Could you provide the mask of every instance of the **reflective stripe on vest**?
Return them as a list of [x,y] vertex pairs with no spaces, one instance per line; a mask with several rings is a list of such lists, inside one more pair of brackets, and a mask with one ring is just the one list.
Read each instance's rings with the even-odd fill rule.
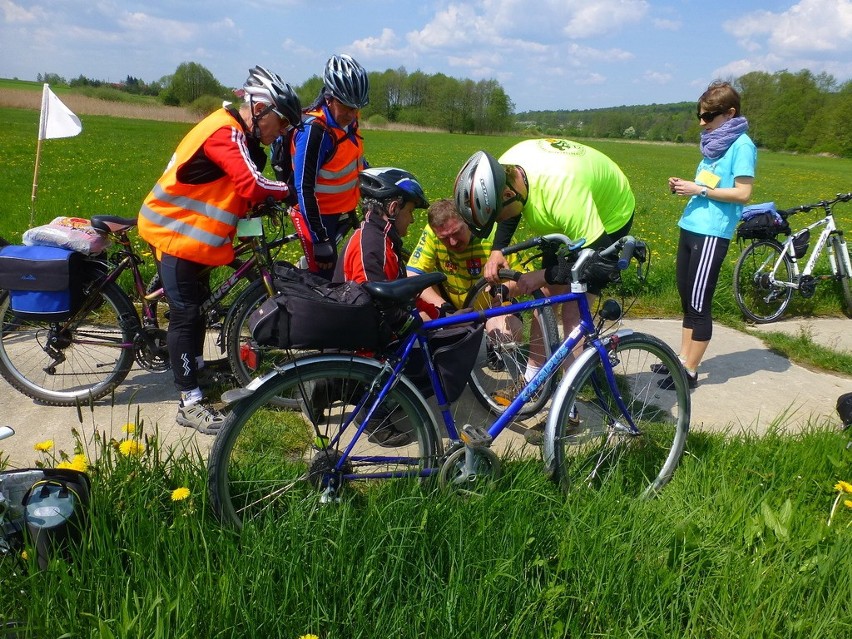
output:
[[334,141],[333,150],[329,158],[318,171],[315,187],[315,192],[321,214],[334,214],[347,212],[356,208],[360,197],[358,176],[363,156],[363,152],[360,139],[356,134],[350,134],[338,127],[330,127],[326,121],[324,110],[307,112],[308,119],[305,123],[310,124],[315,120]]
[[233,181],[226,175],[209,183],[189,185],[177,180],[178,169],[191,159],[213,133],[224,127],[230,127],[235,134],[241,127],[227,111],[221,110],[211,114],[189,132],[179,145],[169,165],[140,208],[138,230],[141,237],[160,252],[207,265],[219,265],[231,262],[234,256],[232,243],[236,225],[241,215],[248,207],[248,202],[234,192]]

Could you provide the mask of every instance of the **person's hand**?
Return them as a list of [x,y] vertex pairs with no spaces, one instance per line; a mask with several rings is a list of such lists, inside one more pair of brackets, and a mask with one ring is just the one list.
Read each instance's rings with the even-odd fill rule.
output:
[[508,269],[509,267],[508,261],[501,251],[492,251],[488,260],[483,270],[483,277],[488,281],[495,284],[499,284],[499,269]]
[[313,248],[314,256],[314,260],[320,270],[328,270],[334,266],[334,244],[329,240],[316,243]]
[[519,294],[524,295],[529,294],[538,289],[542,288],[546,285],[545,276],[545,271],[541,269],[529,273],[525,273],[521,275],[516,284],[516,289]]
[[674,178],[669,178],[669,189],[672,194],[682,196],[690,196],[695,195],[701,190],[694,182],[672,177]]

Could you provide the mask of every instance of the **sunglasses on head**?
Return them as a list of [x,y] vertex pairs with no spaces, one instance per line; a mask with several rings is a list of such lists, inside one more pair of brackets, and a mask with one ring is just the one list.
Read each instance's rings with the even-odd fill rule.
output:
[[700,113],[700,112],[696,114],[699,121],[709,122],[725,112],[724,109],[720,111],[715,111],[709,112],[711,111]]

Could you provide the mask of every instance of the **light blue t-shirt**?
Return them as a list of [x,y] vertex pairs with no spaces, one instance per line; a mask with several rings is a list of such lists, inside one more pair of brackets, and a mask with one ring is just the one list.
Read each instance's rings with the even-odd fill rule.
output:
[[[688,201],[678,225],[683,229],[699,234],[731,239],[741,215],[742,205],[734,203],[722,202],[699,196],[694,196]],[[722,157],[713,161],[703,157],[696,170],[696,183],[702,184],[697,178],[700,173],[705,170],[719,177],[719,182],[715,188],[734,188],[736,177],[754,177],[757,157],[756,147],[748,135],[742,134],[733,143]]]

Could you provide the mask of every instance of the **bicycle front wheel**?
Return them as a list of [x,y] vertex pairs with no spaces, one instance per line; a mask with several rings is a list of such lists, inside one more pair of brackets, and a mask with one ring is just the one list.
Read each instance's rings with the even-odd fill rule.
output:
[[[576,367],[572,367],[557,391],[552,410],[556,420],[548,456],[552,456],[554,476],[566,490],[582,487],[597,487],[606,482],[617,482],[628,494],[651,497],[670,480],[683,453],[690,420],[690,400],[685,372],[671,348],[661,341],[649,335],[634,333],[612,337],[607,345],[608,360],[612,367],[613,379],[608,379],[608,370],[597,352],[587,351]],[[624,411],[620,406],[610,381],[616,386]]]
[[[733,285],[736,303],[746,318],[758,324],[769,323],[778,320],[789,305],[793,292],[793,286],[783,286],[793,282],[793,268],[790,259],[783,246],[774,240],[761,240],[751,244],[742,252],[734,268]],[[774,276],[776,283],[770,282],[770,275]],[[780,256],[781,260],[779,267],[775,269]]]
[[359,434],[359,426],[377,392],[374,382],[386,375],[383,366],[375,361],[344,355],[325,355],[295,361],[235,406],[233,421],[217,435],[208,464],[209,489],[214,509],[222,521],[241,527],[248,521],[285,518],[290,507],[318,492],[335,499],[351,481],[419,476],[436,466],[442,447],[433,416],[423,398],[405,378],[399,380]]
[[845,303],[845,312],[848,316],[852,316],[852,288],[850,285],[850,279],[852,279],[852,272],[850,272],[850,257],[848,251],[847,244],[836,236],[832,236],[830,240],[833,246],[837,269],[837,276],[840,281]]
[[[15,315],[10,308],[10,299],[7,295],[0,305],[0,374],[16,389],[27,396],[49,405],[66,406],[98,399],[108,394],[126,378],[134,362],[133,342],[138,324],[138,316],[130,300],[116,284],[110,283],[102,287],[94,284],[81,309],[69,320],[58,322],[24,319]],[[127,319],[132,317],[137,319],[134,327]]]
[[[481,405],[495,414],[501,414],[526,384],[524,373],[531,358],[538,359],[538,366],[549,358],[554,344],[560,343],[558,328],[552,307],[544,307],[514,315],[504,316],[507,326],[494,328],[487,325],[480,354],[471,372],[469,385],[474,395]],[[492,284],[481,278],[469,292],[464,307],[480,310],[491,307],[495,302],[491,292]],[[555,384],[552,379],[544,384],[536,395],[519,411],[521,416],[537,414],[549,400]],[[499,271],[500,281],[515,282],[522,276],[520,272],[503,269]],[[525,298],[543,299],[545,295],[540,289]]]

